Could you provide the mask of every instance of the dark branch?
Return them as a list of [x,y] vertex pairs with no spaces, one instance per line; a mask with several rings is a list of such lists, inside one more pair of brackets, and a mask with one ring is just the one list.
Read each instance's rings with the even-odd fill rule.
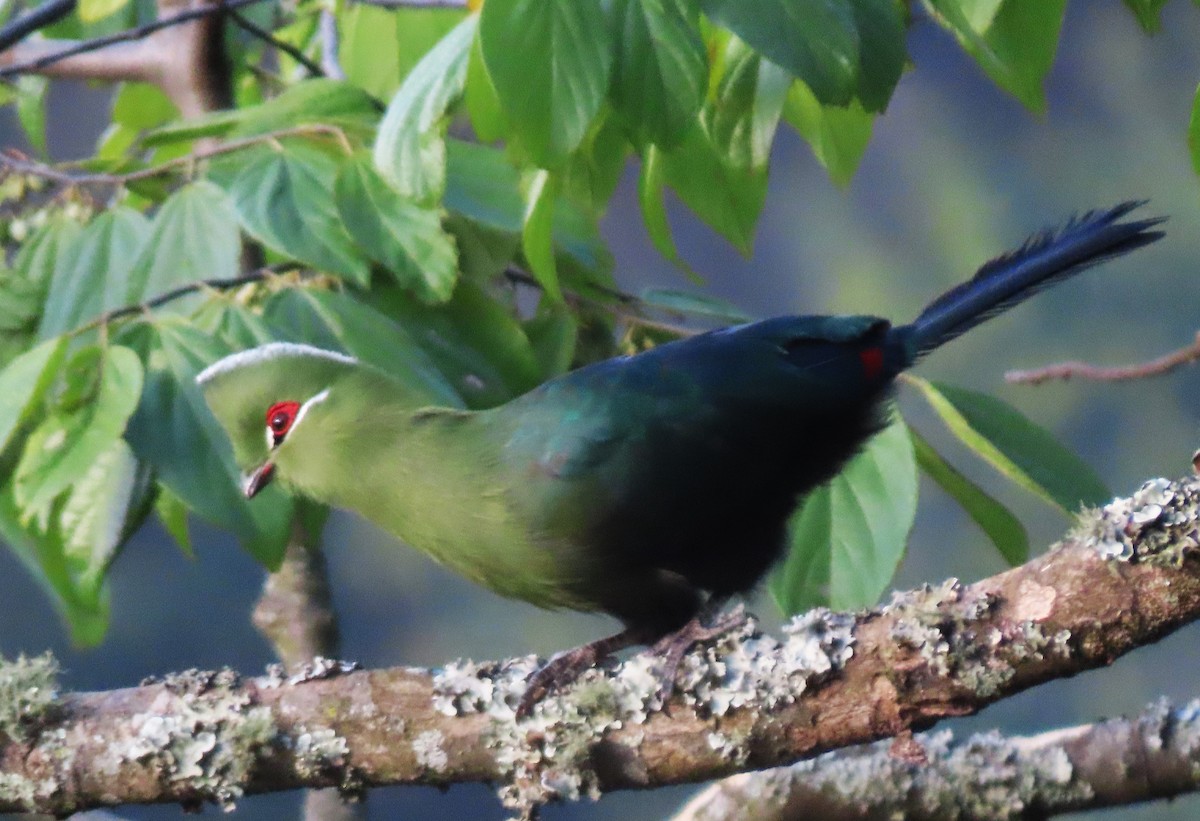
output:
[[0,29],[0,52],[6,50],[30,34],[54,23],[69,15],[76,8],[77,0],[46,0],[48,1],[15,18]]
[[73,56],[102,49],[113,45],[142,39],[157,31],[211,15],[251,5],[266,0],[227,0],[222,4],[206,5],[191,9],[130,29],[107,36],[72,43],[57,51],[0,68],[0,78],[35,72]]
[[385,8],[399,9],[408,8],[439,9],[468,9],[467,0],[355,0],[365,5],[370,5]]
[[326,76],[320,65],[319,65],[305,55],[302,50],[276,37],[269,31],[262,28],[235,10],[230,10],[229,14],[232,20],[241,28],[250,34],[277,49],[287,54],[303,66],[313,76]]

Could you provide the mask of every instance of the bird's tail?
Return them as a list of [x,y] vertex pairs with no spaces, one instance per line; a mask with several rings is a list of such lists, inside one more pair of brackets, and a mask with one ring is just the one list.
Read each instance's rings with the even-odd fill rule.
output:
[[1164,232],[1153,229],[1166,219],[1158,218],[1121,222],[1123,218],[1145,201],[1129,201],[1104,210],[1091,211],[1075,218],[1062,227],[1035,234],[1020,248],[989,261],[981,267],[973,278],[944,293],[928,305],[912,324],[896,330],[904,341],[905,353],[911,362],[995,315],[1017,304],[1041,290],[1070,277],[1092,266],[1158,240]]

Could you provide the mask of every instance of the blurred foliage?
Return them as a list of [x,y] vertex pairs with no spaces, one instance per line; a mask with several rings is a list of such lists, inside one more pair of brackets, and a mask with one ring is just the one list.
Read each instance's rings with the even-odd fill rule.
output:
[[[111,121],[85,170],[126,176],[116,184],[66,185],[47,197],[38,174],[8,176],[0,187],[7,266],[0,277],[0,535],[49,591],[79,643],[100,641],[107,619],[105,573],[127,537],[152,515],[190,552],[187,513],[228,529],[269,569],[280,562],[292,511],[289,501],[251,505],[241,497],[231,451],[192,383],[196,372],[230,351],[281,338],[344,351],[435,391],[448,404],[482,408],[500,403],[573,366],[646,347],[684,333],[679,324],[745,321],[745,313],[705,295],[672,289],[634,296],[615,289],[611,258],[597,228],[628,159],[640,158],[639,200],[654,247],[694,279],[673,239],[663,203],[667,189],[743,253],[750,253],[766,194],[770,150],[781,123],[797,131],[837,183],[849,181],[908,61],[906,30],[921,13],[946,28],[997,84],[1033,110],[1041,110],[1066,0],[928,0],[918,7],[889,0],[487,0],[479,11],[340,7],[347,81],[314,78],[290,56],[231,27],[238,107],[185,122],[154,87],[128,83],[115,95]],[[1027,555],[1028,539],[1016,519],[897,419],[830,486],[809,497],[792,521],[793,552],[771,587],[784,608],[865,606],[878,598],[898,564],[916,508],[918,465],[950,492],[1011,562]],[[1011,481],[1069,510],[1101,499],[1106,491],[1080,461],[1001,401],[942,385],[916,382],[954,436]],[[256,20],[306,55],[320,52],[315,21],[325,2],[257,6]],[[120,0],[93,0],[54,28],[57,36],[89,37],[134,24],[138,5]],[[44,150],[44,81],[25,77],[4,91],[36,149]],[[1162,2],[1127,1],[1143,28],[1154,31]],[[236,148],[208,156],[214,138]]]

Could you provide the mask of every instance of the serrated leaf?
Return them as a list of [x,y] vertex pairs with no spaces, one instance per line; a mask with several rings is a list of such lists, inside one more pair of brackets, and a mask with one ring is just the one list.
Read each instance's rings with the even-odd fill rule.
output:
[[54,215],[22,245],[13,262],[14,269],[22,273],[29,282],[44,288],[48,288],[58,268],[69,264],[71,250],[82,229],[79,223],[62,215]]
[[646,150],[638,180],[638,198],[642,213],[644,223],[653,245],[663,257],[680,269],[687,276],[697,283],[701,279],[680,254],[673,238],[664,201],[664,174],[662,152],[657,147],[651,146]]
[[914,384],[956,437],[1011,481],[1070,514],[1075,513],[1081,504],[1101,505],[1111,498],[1111,494],[1094,470],[1061,444],[1046,430],[1030,421],[1014,408],[994,397],[941,383],[935,383],[909,375],[908,380]]
[[190,537],[187,519],[187,508],[183,501],[166,486],[159,484],[154,505],[155,512],[162,526],[188,558],[194,558],[195,554]]
[[487,0],[480,15],[479,34],[484,62],[513,131],[538,165],[548,168],[557,164],[578,146],[603,102],[608,86],[613,53],[608,24],[599,0]]
[[522,250],[531,270],[541,286],[545,295],[557,303],[562,299],[555,262],[552,228],[553,224],[555,195],[555,183],[549,172],[539,169],[531,174],[526,182],[524,223],[522,234]]
[[385,9],[359,3],[341,5],[337,7],[338,30],[341,36],[341,47],[338,55],[340,63],[349,81],[379,99],[387,99],[395,92],[401,81],[400,57],[402,53],[398,47],[399,30],[409,23],[404,16],[391,9]]
[[681,144],[662,154],[663,177],[683,202],[711,227],[723,235],[747,257],[752,251],[754,234],[766,196],[767,178],[766,168],[745,168],[732,165],[711,141],[699,124],[692,127]]
[[442,228],[440,212],[417,206],[394,189],[375,169],[367,156],[361,155],[343,165],[334,186],[338,211],[343,224],[353,239],[377,262],[393,274],[400,285],[413,291],[429,302],[442,302],[450,297],[458,275],[456,250],[453,239]]
[[124,206],[114,206],[99,213],[84,229],[72,245],[69,264],[58,266],[51,283],[38,335],[44,339],[70,331],[104,312],[130,303],[129,296],[130,259],[135,258],[144,245],[150,233],[149,223],[140,213]]
[[906,425],[896,416],[888,427],[874,436],[837,476],[805,497],[789,522],[789,552],[768,583],[773,596],[785,613],[794,614],[822,604],[837,609],[855,609],[873,605],[890,582],[902,556],[915,516],[918,488],[915,456]]
[[[227,194],[211,182],[199,180],[177,189],[162,205],[151,223],[149,235],[131,266],[124,300],[126,304],[138,303],[182,285],[205,279],[235,277],[240,271],[241,242],[233,207]],[[172,310],[183,310],[193,302],[173,303]]]
[[823,103],[842,104],[848,103],[857,87],[860,54],[859,37],[851,5],[847,0],[759,0],[753,4],[740,0],[701,0],[701,6],[708,16],[727,28],[763,55],[806,83]]
[[370,265],[343,226],[338,214],[333,190],[338,168],[334,160],[318,151],[291,144],[283,150],[264,153],[243,167],[229,187],[239,219],[246,231],[280,255],[343,276],[358,285],[367,286],[370,278]]
[[1032,110],[1040,113],[1046,109],[1044,81],[1053,63],[1067,0],[1005,0],[997,5],[991,0],[985,3],[965,3],[960,0],[927,0],[937,20],[956,36],[962,46],[994,81]]
[[953,467],[916,431],[910,428],[917,462],[921,469],[956,501],[989,538],[1009,565],[1016,566],[1026,561],[1029,556],[1029,542],[1024,526],[1011,512]]
[[373,155],[376,166],[402,195],[422,204],[433,205],[441,198],[445,185],[446,162],[444,137],[446,110],[462,95],[466,80],[468,59],[478,20],[473,14],[462,21],[413,68],[389,103],[375,141]]
[[148,361],[145,388],[125,436],[137,456],[151,465],[159,481],[201,518],[234,531],[248,552],[268,569],[276,569],[283,558],[290,529],[293,501],[277,487],[269,486],[250,504],[241,491],[241,478],[228,438],[211,414],[193,380],[198,371],[230,352],[218,340],[180,321],[168,318],[152,323],[143,323],[128,331],[129,343],[145,351]]
[[138,462],[127,444],[118,438],[96,457],[72,486],[58,518],[67,565],[75,584],[84,591],[92,591],[91,596],[97,595],[111,563],[130,530],[148,489],[148,471]]
[[444,199],[445,208],[464,216],[481,225],[510,233],[518,237],[523,227],[524,204],[520,190],[520,175],[499,150],[451,139],[447,146],[447,182]]
[[45,341],[8,362],[0,372],[0,453],[6,449],[13,434],[21,424],[29,419],[33,409],[39,407],[47,390],[57,377],[66,353],[68,340],[65,336]]
[[822,106],[806,86],[797,81],[789,90],[783,113],[784,118],[809,144],[816,158],[827,170],[832,180],[841,187],[848,185],[861,160],[871,136],[875,115],[866,111],[855,101],[844,107]]
[[702,105],[707,85],[708,64],[706,48],[700,33],[697,4],[692,0],[615,0],[612,11],[615,52],[611,93],[614,106],[624,117],[638,140],[668,147],[681,139]]
[[57,410],[41,422],[30,434],[14,474],[14,499],[21,509],[23,518],[43,517],[52,501],[87,472],[91,465],[119,439],[141,393],[143,378],[141,362],[133,351],[120,346],[111,346],[102,352],[95,396],[88,402],[67,410]]

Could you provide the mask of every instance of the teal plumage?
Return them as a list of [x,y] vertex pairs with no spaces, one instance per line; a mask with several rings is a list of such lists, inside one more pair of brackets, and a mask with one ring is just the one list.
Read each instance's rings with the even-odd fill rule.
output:
[[[342,356],[295,345],[269,345],[222,360],[199,377],[210,406],[232,439],[239,462],[252,470],[248,493],[275,476],[316,500],[358,511],[404,540],[497,592],[544,606],[610,612],[626,625],[623,634],[569,653],[536,682],[542,689],[617,646],[655,641],[694,622],[703,605],[752,588],[783,550],[785,521],[803,494],[831,478],[885,421],[895,376],[941,345],[1032,294],[1091,266],[1159,239],[1158,219],[1123,221],[1136,202],[1081,217],[982,267],[975,277],[933,301],[912,324],[897,327],[873,316],[790,316],[714,331],[638,354],[600,362],[554,379],[498,408],[475,412],[427,407],[384,373]],[[685,645],[699,633],[681,631]]]

